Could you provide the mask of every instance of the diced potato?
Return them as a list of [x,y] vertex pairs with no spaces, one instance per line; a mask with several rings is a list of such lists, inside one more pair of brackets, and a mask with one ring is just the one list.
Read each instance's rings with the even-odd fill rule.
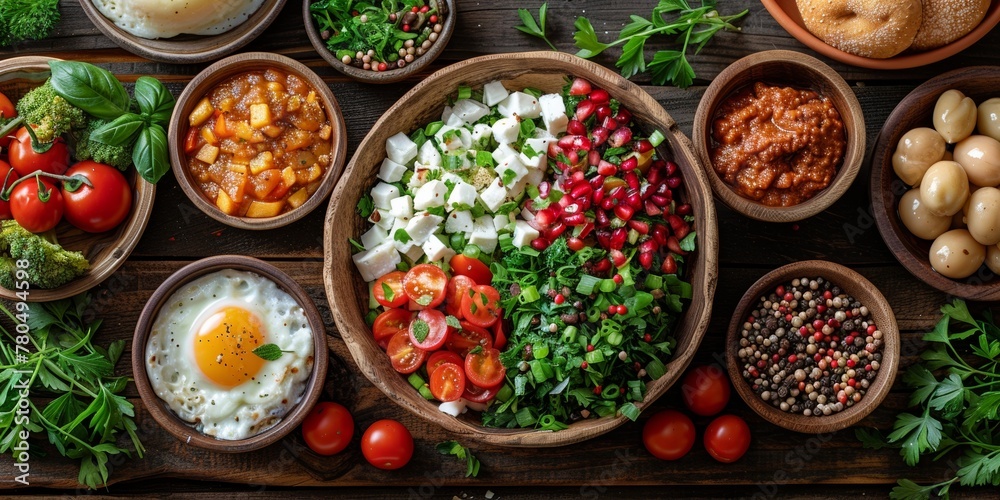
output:
[[307,103],[311,103],[316,102],[317,98],[315,91],[310,90],[306,97],[306,101]]
[[222,99],[219,104],[219,110],[225,113],[231,112],[235,106],[236,102],[234,98],[229,96]]
[[301,169],[296,171],[296,177],[298,184],[305,185],[320,178],[322,175],[322,170],[319,166],[314,164],[307,169]]
[[246,175],[248,174],[248,168],[246,165],[242,165],[237,163],[230,163],[228,166],[229,170]]
[[205,144],[198,152],[195,156],[195,158],[206,163],[210,164],[215,162],[218,156],[219,152],[219,148],[210,144]]
[[281,171],[276,169],[262,171],[259,175],[255,175],[250,179],[251,187],[253,191],[253,196],[258,200],[263,200],[273,192],[282,181]]
[[195,127],[199,126],[213,116],[214,109],[207,97],[204,97],[196,106],[189,116],[189,122],[190,126]]
[[287,101],[286,107],[286,111],[290,112],[294,112],[298,110],[301,106],[302,100],[300,96],[295,95],[290,97]]
[[250,106],[250,126],[256,129],[259,129],[272,123],[271,110],[267,104],[254,104]]
[[217,146],[219,144],[219,140],[210,127],[204,127],[200,129],[200,134],[206,143]]
[[291,167],[287,167],[282,170],[282,179],[285,186],[291,186],[295,185],[297,179],[295,170]]
[[303,204],[308,198],[310,193],[307,188],[301,188],[290,196],[287,200],[287,203],[293,208],[297,208]]
[[319,138],[325,141],[330,139],[332,134],[332,127],[328,124],[324,124],[319,131]]
[[234,203],[238,204],[243,202],[246,193],[247,175],[238,172],[228,171],[223,177],[220,187],[222,191],[226,192]]
[[292,151],[294,150],[308,147],[313,141],[310,133],[302,130],[293,129],[286,132],[285,147],[285,151]]
[[271,81],[267,83],[267,88],[271,91],[277,93],[285,93],[284,85],[275,81]]
[[264,135],[260,131],[253,128],[245,120],[234,124],[236,135],[238,138],[243,140],[252,144],[260,143],[265,141]]
[[216,204],[219,209],[228,215],[232,215],[236,213],[238,206],[228,195],[225,190],[220,189],[216,200]]
[[284,205],[284,202],[268,202],[252,201],[246,213],[247,217],[259,218],[272,217],[279,215]]
[[318,158],[308,150],[300,150],[295,157],[294,162],[290,165],[297,170],[307,169],[318,162]]
[[259,154],[250,161],[250,170],[252,174],[256,175],[265,170],[274,168],[274,161],[272,153],[270,151],[266,151]]
[[273,124],[261,128],[261,132],[262,132],[269,137],[274,138],[278,137],[283,132],[283,128],[279,126]]

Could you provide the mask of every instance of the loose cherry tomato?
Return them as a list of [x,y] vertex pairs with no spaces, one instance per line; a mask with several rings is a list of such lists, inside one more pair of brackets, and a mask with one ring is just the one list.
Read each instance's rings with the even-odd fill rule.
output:
[[388,308],[398,308],[406,305],[409,299],[404,290],[403,285],[403,278],[406,274],[401,271],[393,271],[377,279],[374,284],[373,293],[375,300],[381,305]]
[[[0,121],[5,121],[16,116],[17,115],[16,110],[12,102],[2,93],[0,93]],[[10,137],[0,137],[0,147],[6,148],[10,141]]]
[[327,456],[336,454],[347,448],[351,441],[354,433],[354,421],[349,411],[342,405],[332,402],[320,402],[312,409],[303,422],[302,427],[303,438],[308,446],[318,454]]
[[437,367],[430,376],[430,389],[433,396],[440,401],[445,402],[455,401],[459,399],[465,391],[466,383],[466,375],[460,365],[449,363],[444,363]]
[[749,448],[751,439],[750,428],[743,419],[735,415],[727,414],[716,418],[707,427],[704,436],[705,447],[709,454],[719,462],[730,463],[735,461],[742,457]]
[[643,443],[647,450],[654,456],[663,460],[676,460],[687,454],[693,446],[695,439],[695,426],[689,417],[676,410],[665,410],[656,414],[646,422],[643,428]]
[[460,366],[464,366],[464,361],[459,355],[451,351],[445,350],[438,351],[435,351],[429,355],[426,366],[428,374],[432,374],[437,367],[445,363],[452,363]]
[[[0,189],[4,189],[15,181],[21,177],[7,163],[0,159]],[[0,200],[0,219],[5,220],[13,218],[10,208],[10,202]]]
[[492,279],[492,273],[486,264],[478,259],[461,254],[457,254],[451,258],[449,264],[453,274],[467,276],[473,280],[477,285],[487,285],[491,283]]
[[438,310],[434,309],[424,309],[419,312],[416,319],[410,323],[408,330],[410,341],[416,347],[425,351],[433,351],[443,346],[448,337],[448,325],[444,314]]
[[462,275],[455,275],[449,281],[446,292],[445,309],[451,316],[462,317],[462,297],[467,294],[470,288],[476,285],[472,278]]
[[480,403],[487,403],[496,396],[502,384],[492,388],[482,388],[470,382],[467,382],[462,398],[471,402]]
[[462,314],[467,321],[477,326],[488,328],[498,321],[500,312],[500,296],[497,290],[491,286],[487,285],[476,285],[463,295],[462,300]]
[[62,175],[67,169],[70,162],[70,156],[68,148],[63,138],[56,138],[46,152],[38,153],[32,148],[30,135],[25,127],[21,127],[17,132],[8,149],[8,160],[10,164],[22,177],[39,170],[49,173]]
[[414,315],[413,313],[404,309],[389,309],[379,315],[373,323],[373,334],[376,342],[385,350],[391,338],[400,332],[407,332]]
[[62,195],[58,188],[48,180],[35,176],[35,179],[28,179],[20,183],[14,188],[10,197],[10,208],[13,216],[20,226],[32,232],[44,232],[54,228],[62,218],[64,210],[64,203]]
[[69,191],[64,183],[63,195],[65,208],[65,218],[74,226],[86,232],[97,233],[108,231],[119,225],[128,215],[132,205],[132,191],[128,182],[119,170],[108,165],[90,161],[83,161],[74,165],[66,172],[67,176],[79,175],[88,179],[93,187],[83,184],[73,191]]
[[465,371],[470,381],[474,384],[484,388],[495,387],[499,385],[503,382],[505,374],[505,368],[500,360],[500,351],[493,348],[489,348],[476,352],[470,352],[465,359]]
[[410,374],[420,368],[427,356],[426,351],[419,349],[412,343],[408,333],[403,330],[393,336],[387,347],[387,354],[389,355],[392,366],[398,372],[404,374]]
[[484,329],[465,321],[461,321],[462,328],[452,333],[449,337],[445,344],[446,348],[451,351],[456,353],[460,356],[464,357],[473,349],[478,346],[485,348],[492,348],[492,340],[489,333]]
[[413,437],[404,425],[396,421],[386,419],[377,421],[366,430],[362,437],[361,446],[363,454],[368,462],[379,469],[392,470],[400,468],[406,465],[412,457],[414,449]]
[[409,299],[423,307],[435,307],[443,302],[445,298],[448,280],[447,276],[441,268],[430,264],[420,264],[410,269],[405,275],[403,279],[404,290]]
[[723,410],[728,402],[731,392],[730,384],[726,375],[718,365],[703,365],[690,370],[684,378],[682,386],[682,395],[686,405],[693,413],[703,416],[715,415]]

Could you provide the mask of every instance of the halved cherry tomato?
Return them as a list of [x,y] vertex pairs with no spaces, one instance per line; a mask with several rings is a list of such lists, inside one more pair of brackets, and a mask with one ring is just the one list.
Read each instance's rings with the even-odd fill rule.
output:
[[404,331],[400,331],[393,336],[388,343],[387,350],[392,365],[395,370],[400,373],[405,374],[413,373],[422,366],[427,355],[427,352],[417,347],[412,343],[408,332]]
[[404,290],[409,299],[423,307],[435,307],[443,302],[445,298],[448,280],[447,276],[441,268],[430,264],[420,264],[410,269],[405,275],[403,279]]
[[401,271],[394,271],[384,275],[376,280],[373,289],[373,294],[376,301],[381,305],[388,308],[397,308],[405,306],[409,299],[404,290],[403,285],[403,278],[406,274]]
[[412,321],[409,326],[408,331],[411,343],[422,350],[429,351],[435,350],[443,346],[448,337],[448,327],[445,315],[440,311],[436,309],[424,309],[419,312],[416,320]]
[[414,315],[413,313],[404,309],[389,309],[379,315],[375,320],[373,324],[373,334],[376,341],[383,349],[386,349],[390,340],[398,333],[402,332],[406,333]]
[[476,285],[472,278],[462,275],[455,275],[449,281],[446,292],[445,307],[448,314],[461,318],[462,314],[461,306],[462,302],[462,297],[467,294],[470,288]]
[[[17,115],[14,105],[3,93],[0,93],[0,118],[3,121],[9,120]],[[7,147],[10,141],[10,137],[2,137],[0,140],[0,147]]]
[[451,351],[445,350],[439,350],[430,354],[426,366],[428,374],[432,374],[436,368],[445,363],[452,363],[460,366],[464,366],[464,361],[459,355]]
[[485,348],[492,348],[492,340],[490,334],[484,329],[465,321],[461,321],[462,328],[452,333],[449,337],[445,344],[447,349],[464,357],[473,349],[478,346]]
[[[492,331],[494,339],[494,348],[501,350],[507,345],[507,338],[505,332],[506,328],[502,319],[494,324]],[[502,318],[503,314],[501,309],[499,316]]]
[[478,352],[470,352],[465,359],[465,368],[466,374],[471,382],[476,385],[486,388],[499,386],[503,381],[505,376],[505,368],[500,360],[500,354],[499,350],[491,348],[485,348]]
[[477,326],[488,328],[498,321],[500,314],[500,308],[499,304],[500,298],[498,291],[490,285],[478,285],[473,287],[466,293],[462,296],[462,315],[469,322]]
[[444,402],[455,401],[459,399],[465,391],[466,383],[466,375],[463,370],[459,365],[451,363],[444,363],[434,370],[430,377],[430,389],[433,396],[440,401]]
[[[0,159],[0,189],[4,189],[15,181],[21,177],[7,163]],[[0,200],[0,219],[5,220],[13,218],[10,208],[10,202]],[[3,145],[2,141],[0,141],[0,145]]]
[[495,397],[498,392],[501,385],[491,388],[483,388],[467,381],[465,391],[462,398],[471,402],[480,403],[486,403]]
[[454,275],[460,275],[467,276],[473,280],[477,285],[487,285],[491,283],[492,279],[492,273],[486,264],[478,259],[461,254],[457,254],[451,258],[449,264]]

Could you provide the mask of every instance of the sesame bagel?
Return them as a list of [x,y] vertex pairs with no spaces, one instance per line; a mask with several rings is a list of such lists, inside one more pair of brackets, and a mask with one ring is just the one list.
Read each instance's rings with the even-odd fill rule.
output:
[[983,19],[990,5],[990,0],[922,0],[923,21],[915,37],[911,48],[919,51],[928,50],[943,46],[954,41],[972,31]]
[[911,47],[921,25],[923,8],[920,0],[797,0],[797,5],[807,29],[826,43],[845,52],[869,58],[889,58]]

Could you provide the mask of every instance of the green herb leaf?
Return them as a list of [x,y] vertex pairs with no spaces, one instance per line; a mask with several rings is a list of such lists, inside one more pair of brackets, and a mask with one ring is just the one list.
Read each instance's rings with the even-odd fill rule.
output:
[[942,436],[942,424],[926,412],[921,418],[908,413],[898,415],[892,432],[887,438],[892,442],[902,442],[901,454],[908,465],[916,465],[919,461],[920,455],[926,451],[935,451],[940,443]]
[[522,24],[514,27],[516,29],[530,35],[541,39],[547,43],[553,50],[557,50],[551,41],[547,38],[546,33],[547,2],[541,5],[539,9],[539,20],[537,23],[528,9],[522,8],[518,8],[518,15]]
[[404,228],[398,228],[393,234],[393,239],[402,243],[405,244],[413,240]]
[[416,319],[411,323],[410,328],[413,334],[414,339],[416,339],[418,343],[423,343],[426,339],[430,332],[430,328],[428,323],[420,319]]
[[374,202],[370,194],[366,193],[359,200],[357,204],[357,211],[362,217],[366,218],[370,217],[375,210]]
[[446,315],[446,324],[451,327],[457,329],[461,329],[462,327],[458,318],[452,315]]
[[149,118],[150,123],[155,123],[165,127],[168,123],[175,104],[175,98],[160,81],[150,76],[142,76],[137,79],[134,89],[134,94],[142,115]]
[[99,127],[91,133],[88,139],[101,143],[113,146],[122,146],[131,145],[145,126],[142,117],[133,113],[126,113],[113,120]]
[[112,120],[129,111],[129,97],[125,89],[113,74],[106,70],[89,63],[74,61],[49,61],[51,72],[50,82],[55,92],[71,104],[96,117],[107,120]]
[[274,361],[278,359],[282,356],[283,352],[278,346],[272,343],[264,344],[257,347],[251,352],[265,361]]
[[956,299],[950,304],[946,304],[941,308],[941,312],[953,319],[973,326],[978,327],[978,324],[972,316],[964,300]]
[[458,460],[467,462],[467,469],[465,477],[476,477],[480,469],[480,463],[478,459],[474,457],[470,450],[456,441],[448,441],[437,444],[436,448],[439,453],[443,455],[454,455]]
[[381,283],[381,288],[386,301],[391,302],[395,299],[395,293],[391,286],[389,286],[386,282]]
[[[890,499],[895,500],[929,500],[934,491],[939,485],[921,486],[907,479],[901,479],[896,483],[899,484],[890,491]],[[942,497],[947,499],[947,496]]]
[[580,50],[575,54],[579,57],[586,58],[591,58],[596,56],[611,46],[600,42],[597,38],[596,33],[590,21],[584,17],[578,17],[574,24],[577,30],[574,34],[574,38],[576,45]]
[[141,130],[133,150],[133,162],[137,171],[144,180],[154,184],[171,169],[167,157],[167,137],[162,127],[156,123]]
[[620,70],[622,77],[629,78],[646,70],[645,56],[643,51],[646,39],[645,37],[635,37],[628,40],[623,47],[621,55],[615,64]]
[[691,230],[679,243],[679,245],[682,250],[690,252],[696,250],[696,232]]
[[880,449],[889,447],[884,436],[877,429],[871,428],[857,428],[855,431],[855,435],[858,440],[862,442],[863,446],[868,449]]

